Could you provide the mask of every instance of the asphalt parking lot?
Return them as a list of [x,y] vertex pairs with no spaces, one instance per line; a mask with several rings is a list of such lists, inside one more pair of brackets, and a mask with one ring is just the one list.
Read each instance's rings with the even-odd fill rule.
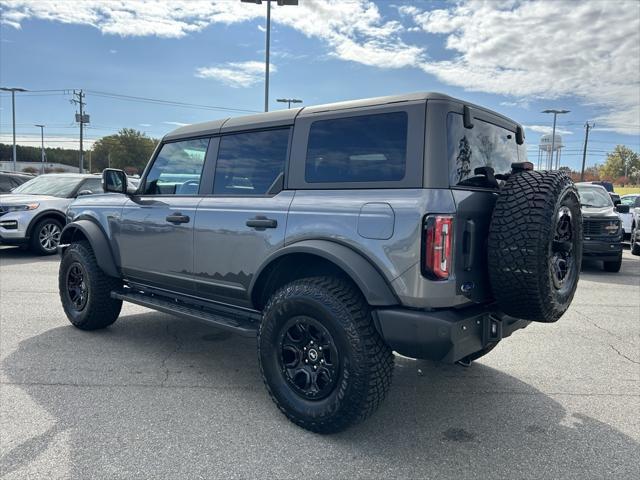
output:
[[19,249],[0,249],[0,434],[1,443],[0,474],[7,479],[42,478],[256,478],[640,478],[640,259],[625,251],[622,271],[617,274],[605,273],[595,265],[586,265],[571,310],[556,324],[534,324],[503,342],[489,355],[468,368],[397,358],[394,383],[384,406],[365,423],[335,436],[318,436],[290,424],[272,404],[259,376],[254,341],[127,304],[115,325],[103,331],[88,333],[72,328],[63,313],[57,294],[58,257],[40,258]]

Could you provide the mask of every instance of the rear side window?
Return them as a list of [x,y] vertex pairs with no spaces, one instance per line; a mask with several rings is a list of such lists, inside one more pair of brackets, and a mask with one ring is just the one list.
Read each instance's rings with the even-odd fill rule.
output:
[[475,168],[486,166],[492,167],[496,174],[504,174],[510,172],[512,163],[520,161],[526,161],[525,149],[518,146],[515,139],[515,133],[511,131],[477,118],[473,119],[473,128],[469,129],[464,127],[462,115],[450,112],[447,116],[447,141],[450,170],[450,185],[475,185],[477,177],[474,173]]
[[278,177],[284,170],[288,149],[290,128],[282,129],[241,133],[223,136],[220,141],[218,157],[216,167],[213,193],[217,195],[265,195]]
[[154,195],[194,195],[198,194],[201,175],[209,142],[209,139],[194,139],[164,144],[156,158],[151,169],[148,174],[145,183],[144,193]]
[[305,182],[312,183],[379,182],[400,181],[405,177],[407,152],[408,115],[404,111],[315,121],[310,126],[305,167]]

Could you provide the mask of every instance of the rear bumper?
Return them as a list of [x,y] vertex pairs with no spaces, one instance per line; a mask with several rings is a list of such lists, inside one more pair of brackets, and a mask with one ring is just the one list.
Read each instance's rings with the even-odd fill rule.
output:
[[608,261],[613,260],[620,256],[623,248],[622,243],[622,238],[621,237],[614,239],[590,240],[589,241],[585,240],[583,243],[583,259]]
[[388,345],[395,351],[405,356],[453,363],[509,336],[516,330],[526,327],[530,322],[490,311],[481,306],[457,310],[423,311],[404,309],[379,309],[374,311],[374,320],[380,333]]

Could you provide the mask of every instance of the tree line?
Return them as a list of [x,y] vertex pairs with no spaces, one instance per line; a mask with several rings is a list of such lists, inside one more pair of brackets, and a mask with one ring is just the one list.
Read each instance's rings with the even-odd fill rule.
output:
[[[103,137],[94,143],[91,153],[91,171],[100,172],[109,166],[125,170],[130,174],[141,174],[159,141],[135,129],[123,128],[116,134]],[[51,148],[45,147],[46,163],[58,163],[75,167],[79,165],[79,149]],[[41,147],[16,145],[17,160],[27,162],[41,162]],[[12,145],[0,143],[0,160],[7,161],[12,160]],[[89,170],[89,153],[85,150],[84,157],[84,168]],[[26,168],[32,171],[32,166]]]

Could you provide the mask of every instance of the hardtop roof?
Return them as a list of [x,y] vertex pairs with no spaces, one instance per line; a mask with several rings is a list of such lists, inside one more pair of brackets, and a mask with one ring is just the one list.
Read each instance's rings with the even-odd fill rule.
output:
[[445,100],[463,104],[499,117],[511,124],[520,125],[513,120],[489,109],[444,94],[433,92],[416,92],[404,94],[344,101],[305,107],[279,110],[275,111],[222,119],[183,126],[166,134],[163,140],[167,141],[198,136],[214,135],[246,128],[256,129],[287,125],[292,125],[296,117],[305,117],[320,113],[372,106],[415,101],[438,100]]

